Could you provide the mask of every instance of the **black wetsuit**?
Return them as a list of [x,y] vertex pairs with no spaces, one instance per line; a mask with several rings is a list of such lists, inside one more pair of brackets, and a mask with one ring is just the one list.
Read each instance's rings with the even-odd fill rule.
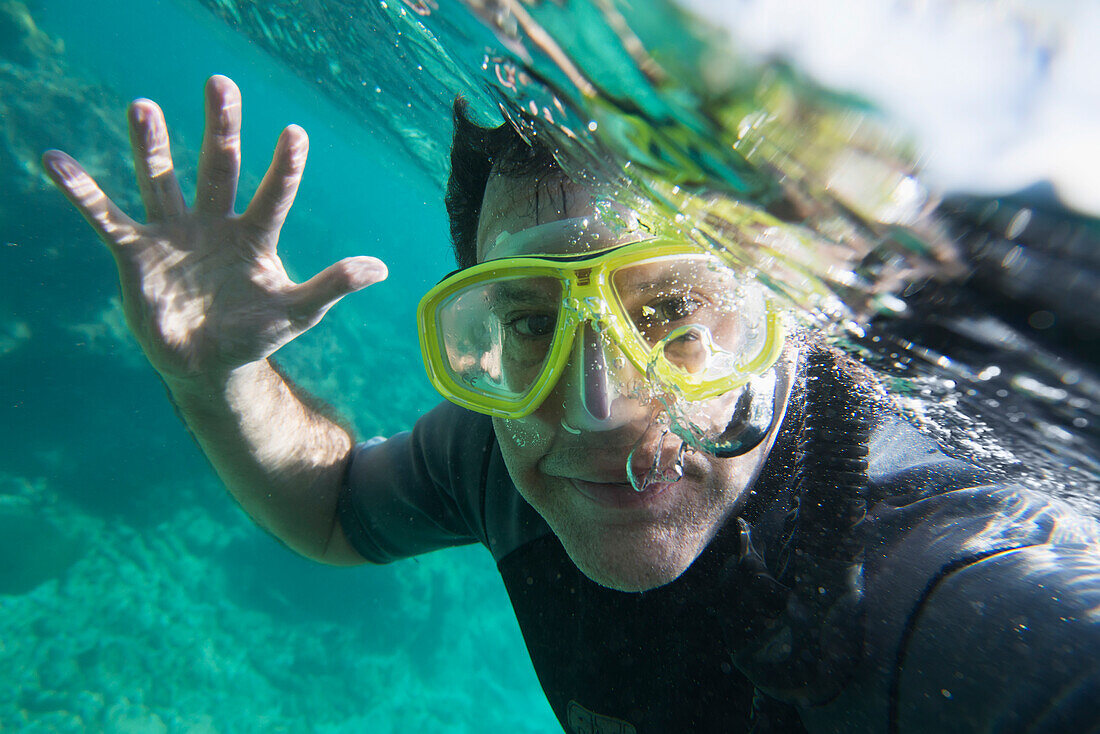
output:
[[1100,692],[1100,557],[1097,524],[1022,486],[991,483],[976,467],[946,457],[937,446],[899,418],[881,419],[871,432],[866,473],[874,502],[862,524],[858,660],[835,673],[837,688],[824,702],[764,694],[770,687],[745,675],[732,655],[730,639],[745,635],[744,611],[756,605],[753,589],[738,582],[729,560],[744,554],[742,528],[751,527],[753,544],[772,574],[790,536],[789,523],[799,468],[797,435],[785,427],[739,520],[731,520],[690,568],[675,582],[645,593],[621,593],[601,587],[580,574],[543,520],[519,495],[507,474],[490,420],[445,403],[421,419],[412,432],[358,447],[340,505],[342,526],[354,546],[370,561],[381,563],[448,546],[481,541],[492,552],[505,583],[540,682],[564,729],[572,734],[673,734],[681,732],[802,731],[819,732],[1083,732],[1100,730],[1100,715],[1091,699]]

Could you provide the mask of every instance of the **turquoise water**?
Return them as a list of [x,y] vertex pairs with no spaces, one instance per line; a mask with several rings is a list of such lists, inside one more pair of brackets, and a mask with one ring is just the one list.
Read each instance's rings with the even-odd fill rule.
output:
[[[491,557],[470,547],[377,569],[337,570],[302,561],[252,525],[232,503],[165,400],[163,389],[120,324],[113,263],[79,218],[37,173],[4,160],[3,226],[3,447],[0,458],[0,731],[235,732],[552,731],[556,723],[540,692]],[[372,134],[273,60],[195,8],[136,1],[112,3],[48,2],[33,9],[40,29],[66,46],[37,72],[10,62],[2,51],[5,106],[22,114],[4,141],[9,151],[60,146],[88,164],[112,196],[136,209],[124,134],[125,105],[137,95],[156,99],[166,112],[185,189],[193,179],[202,122],[202,85],[208,74],[225,73],[241,84],[245,101],[244,196],[258,181],[280,129],[294,121],[311,133],[311,162],[294,211],[283,232],[280,251],[292,276],[304,278],[343,255],[366,253],[382,256],[392,269],[389,281],[340,305],[319,327],[279,355],[301,383],[338,407],[362,436],[396,433],[437,400],[422,372],[413,325],[414,298],[451,267],[440,190],[418,167],[393,154],[393,142]],[[18,72],[35,78],[22,88],[7,76]]]
[[[449,130],[444,115],[455,86],[465,84],[486,117],[511,97],[484,82],[510,51],[470,15],[451,11],[422,18],[407,4],[304,3],[295,12],[269,13],[231,23],[233,3],[156,0],[103,3],[52,0],[29,5],[38,35],[11,19],[26,18],[19,3],[0,4],[0,72],[3,118],[0,323],[0,431],[0,729],[37,731],[540,732],[559,729],[536,683],[500,581],[487,553],[473,546],[380,568],[336,570],[303,562],[255,527],[234,506],[166,402],[163,389],[122,327],[111,259],[34,165],[40,150],[58,146],[82,160],[126,210],[137,211],[122,116],[130,98],[148,96],[164,107],[185,192],[192,183],[202,124],[201,88],[210,73],[227,74],[243,88],[245,112],[242,200],[258,181],[280,129],[293,121],[311,133],[311,162],[279,249],[291,275],[301,280],[342,256],[373,253],[390,265],[390,280],[344,301],[318,327],[280,352],[279,359],[300,383],[337,408],[363,438],[403,430],[437,400],[423,374],[412,324],[416,298],[451,267],[440,185]],[[870,332],[861,343],[875,364],[907,363],[891,372],[912,414],[936,424],[945,440],[980,452],[983,460],[1010,466],[1025,459],[1066,497],[1094,511],[1097,396],[1094,362],[1053,342],[974,355],[962,349],[942,360],[928,346]],[[629,118],[622,107],[589,108],[568,74],[535,51],[531,64],[545,71],[551,91],[534,84],[526,91],[549,109],[553,90],[599,120],[615,156],[641,152],[635,132],[661,132],[660,154],[689,154],[711,179],[752,189],[754,172],[706,137],[718,132],[697,105],[714,102],[700,81],[678,86],[645,79],[607,44],[607,30],[594,22],[567,55],[606,71],[602,91],[610,98],[633,92],[641,111]],[[282,42],[272,28],[320,12],[332,48]],[[684,29],[657,6],[631,21],[650,49],[669,49],[667,35]],[[680,61],[657,55],[672,67],[702,53],[700,42],[686,36],[676,40]],[[561,38],[569,18],[546,4],[540,22]]]

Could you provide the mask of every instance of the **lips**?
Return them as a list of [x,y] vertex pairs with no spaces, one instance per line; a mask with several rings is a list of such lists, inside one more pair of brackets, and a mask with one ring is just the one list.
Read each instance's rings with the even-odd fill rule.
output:
[[615,509],[630,509],[644,507],[654,501],[670,487],[673,483],[652,483],[642,492],[637,491],[627,482],[616,483],[598,482],[592,482],[581,479],[571,478],[570,482],[579,493],[595,503],[604,507]]
[[[666,505],[671,495],[667,490],[679,482],[653,482],[642,492],[637,492],[629,483],[627,471],[634,471],[640,478],[652,464],[656,451],[660,449],[665,460],[669,465],[676,460],[678,446],[659,441],[643,442],[635,433],[602,436],[603,441],[594,445],[590,440],[583,445],[576,443],[556,447],[540,460],[539,468],[544,476],[555,477],[571,486],[583,497],[600,507],[622,510],[653,509],[658,503]],[[697,474],[689,461],[682,464],[685,475]]]

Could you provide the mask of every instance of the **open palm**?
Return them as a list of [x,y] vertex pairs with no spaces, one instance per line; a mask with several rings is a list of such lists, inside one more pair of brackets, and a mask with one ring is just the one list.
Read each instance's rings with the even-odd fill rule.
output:
[[157,104],[139,99],[130,106],[129,119],[136,174],[146,211],[146,224],[137,223],[118,208],[74,159],[59,151],[48,151],[42,159],[47,172],[94,228],[116,259],[127,322],[150,361],[168,383],[220,381],[233,369],[264,358],[313,325],[342,297],[387,277],[384,263],[373,257],[351,257],[336,263],[307,281],[297,285],[288,276],[276,252],[280,230],[295,197],[307,157],[308,139],[301,127],[288,126],[279,138],[271,165],[244,214],[233,213],[240,168],[241,94],[227,77],[214,76],[206,84],[206,121],[194,207],[186,207],[173,166],[165,120]]

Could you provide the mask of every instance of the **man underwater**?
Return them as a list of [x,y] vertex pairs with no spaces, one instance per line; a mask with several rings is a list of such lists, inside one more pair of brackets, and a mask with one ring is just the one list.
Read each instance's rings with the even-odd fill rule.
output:
[[529,147],[510,127],[484,131],[457,111],[448,206],[459,267],[420,304],[422,345],[433,382],[450,400],[420,419],[412,432],[360,444],[271,366],[268,356],[312,325],[341,297],[385,278],[385,265],[369,256],[342,260],[301,285],[290,281],[276,253],[277,238],[300,182],[308,145],[304,131],[292,125],[280,137],[271,166],[244,214],[233,214],[240,160],[240,93],[229,79],[214,76],[206,86],[206,123],[194,206],[186,207],[174,172],[164,117],[154,103],[140,99],[129,108],[133,152],[148,223],[138,224],[118,209],[74,160],[55,150],[44,155],[46,169],[106,243],[118,263],[126,320],[189,427],[233,495],[254,520],[302,555],[330,564],[381,563],[476,540],[494,553],[541,683],[567,732],[892,731],[1090,731],[1100,729],[1091,695],[1100,690],[1100,532],[1095,523],[1018,486],[994,484],[976,468],[951,458],[891,413],[856,365],[820,346],[785,338],[766,299],[692,245],[656,235],[626,216],[612,218],[590,191],[562,174],[548,151]]

